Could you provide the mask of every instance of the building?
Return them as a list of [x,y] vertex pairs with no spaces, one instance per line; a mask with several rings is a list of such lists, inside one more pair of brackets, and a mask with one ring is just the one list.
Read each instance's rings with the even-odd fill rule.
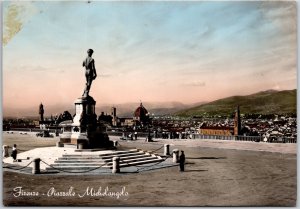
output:
[[104,114],[104,112],[101,112],[101,115],[98,117],[98,121],[104,123],[109,124],[111,126],[113,123],[113,116]]
[[150,119],[149,114],[147,110],[143,105],[141,102],[140,105],[134,112],[133,121],[134,119],[134,124],[137,126],[141,126],[143,127],[149,124],[150,123]]
[[205,123],[203,123],[200,128],[200,134],[207,135],[219,135],[232,136],[234,133],[234,129],[233,127],[225,126],[220,126],[222,127],[216,126],[209,126]]
[[144,104],[140,103],[140,106],[136,108],[134,112],[133,113],[133,117],[117,117],[117,113],[116,115],[117,110],[116,107],[112,107],[111,110],[112,126],[117,127],[135,127],[133,126],[145,127],[149,124],[151,123],[151,118],[150,120],[149,114],[147,110],[143,105]]
[[116,113],[116,107],[112,107],[111,110],[112,124],[112,126],[117,126],[118,124],[118,119]]
[[239,106],[237,106],[237,108],[235,112],[234,125],[234,134],[235,136],[240,135],[241,135],[241,126],[240,111]]
[[119,118],[119,126],[124,127],[133,127],[135,124],[133,118],[129,117],[125,118],[124,116],[123,118]]
[[237,106],[237,108],[235,112],[234,124],[233,128],[232,126],[222,125],[207,125],[207,123],[203,123],[200,127],[200,129],[199,133],[205,135],[220,135],[229,136],[236,135],[234,136],[241,135],[241,123],[239,106]]
[[111,125],[114,127],[126,127],[124,126],[129,127],[134,126],[134,123],[133,118],[129,117],[125,117],[119,118],[116,113],[117,111],[116,107],[112,107],[111,110],[111,116],[110,114],[111,120]]

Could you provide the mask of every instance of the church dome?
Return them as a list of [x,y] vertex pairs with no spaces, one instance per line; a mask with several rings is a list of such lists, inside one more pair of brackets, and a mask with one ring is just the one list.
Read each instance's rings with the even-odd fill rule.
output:
[[134,115],[135,118],[143,118],[148,117],[148,112],[144,106],[143,107],[142,103],[140,103],[140,106],[135,110]]

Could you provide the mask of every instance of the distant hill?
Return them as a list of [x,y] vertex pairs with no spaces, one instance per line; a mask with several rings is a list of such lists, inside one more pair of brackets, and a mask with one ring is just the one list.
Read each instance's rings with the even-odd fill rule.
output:
[[[185,109],[191,107],[191,105],[183,104],[179,102],[142,102],[143,106],[147,109],[150,114],[159,115],[169,115],[179,111],[180,110]],[[122,117],[132,117],[134,112],[136,108],[140,106],[140,103],[125,103],[121,104],[113,105],[109,104],[105,105],[100,105],[100,106],[96,108],[96,112],[99,113],[104,112],[109,114],[111,111],[111,107],[114,106],[117,108],[117,116]]]
[[[196,105],[190,104],[183,104],[179,102],[143,102],[143,106],[152,114],[157,115],[169,115],[179,111],[180,110],[194,106]],[[97,103],[96,108],[96,114],[99,115],[103,112],[109,114],[111,113],[111,107],[114,106],[117,108],[117,116],[122,117],[132,117],[135,110],[141,103],[134,103],[112,104],[102,104]],[[38,111],[38,103],[36,106],[29,108],[22,108],[18,109],[10,107],[3,108],[4,117],[14,117],[39,118]],[[55,105],[44,105],[45,112],[45,116],[48,117],[52,114],[54,116],[63,112],[67,110],[73,115],[75,112],[74,104],[69,104],[65,105],[61,104],[57,104]]]
[[211,116],[216,115],[231,115],[234,111],[237,105],[239,105],[241,113],[244,114],[252,113],[259,114],[276,114],[295,113],[297,112],[296,97],[297,93],[295,88],[294,90],[283,90],[285,91],[268,90],[245,96],[234,96],[218,100],[197,106],[176,112],[174,115],[184,117],[200,116],[207,115]]
[[[152,114],[156,115],[170,115],[170,114],[184,117],[201,116],[204,114],[211,116],[218,115],[229,115],[233,113],[237,105],[240,105],[241,114],[251,113],[264,114],[270,114],[275,113],[279,114],[290,113],[296,113],[296,90],[277,91],[273,90],[269,90],[246,96],[235,96],[222,99],[207,103],[184,104],[179,102],[143,102],[144,107]],[[134,110],[141,104],[139,103],[107,104],[96,103],[96,114],[100,115],[102,111],[110,115],[111,111],[111,107],[114,106],[117,108],[117,115],[120,117],[132,117]],[[32,108],[17,109],[10,107],[3,108],[4,117],[38,117],[38,104]],[[45,112],[45,116],[48,117],[52,114],[53,115],[59,114],[67,110],[73,115],[75,112],[74,104],[71,103],[66,105],[60,104],[44,106]]]
[[[23,108],[5,107],[3,109],[3,117],[6,118],[11,118],[9,117],[16,118],[31,118],[38,119],[39,117],[39,104],[36,105],[32,107]],[[46,105],[44,104],[45,115],[43,116],[47,117],[51,117],[49,116],[51,115],[55,116],[57,114],[58,116],[61,112],[62,113],[67,110],[68,111],[72,114],[76,113],[75,112],[75,108],[72,104],[66,105],[61,104],[53,105]]]

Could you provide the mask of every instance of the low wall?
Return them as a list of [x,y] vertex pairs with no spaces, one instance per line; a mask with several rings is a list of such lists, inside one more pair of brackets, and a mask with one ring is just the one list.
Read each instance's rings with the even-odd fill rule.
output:
[[[224,140],[228,140],[245,141],[262,142],[264,141],[264,137],[260,136],[233,136],[217,135],[213,135],[193,134],[182,134],[181,137],[177,137],[177,139],[196,139],[194,140],[201,139],[205,139]],[[295,137],[269,137],[267,141],[265,142],[272,143],[297,143],[297,138]],[[21,128],[14,128],[9,131],[33,132],[38,132],[43,131],[43,129],[39,129]],[[107,134],[113,136],[118,136],[122,137],[123,136],[123,132],[116,132],[108,131]],[[138,132],[138,134],[137,134],[139,138],[145,138],[149,135],[148,134],[147,132]],[[155,137],[153,133],[150,134],[155,138],[156,138],[163,138],[161,133],[157,133],[157,136]],[[55,133],[56,129],[50,129],[49,132],[51,133]],[[126,132],[127,135],[134,132]],[[61,129],[58,129],[59,133],[61,133]]]

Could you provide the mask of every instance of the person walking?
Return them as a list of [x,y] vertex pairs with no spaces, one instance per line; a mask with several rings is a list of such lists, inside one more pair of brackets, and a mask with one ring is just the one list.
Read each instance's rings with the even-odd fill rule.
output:
[[181,156],[180,154],[179,161],[180,171],[183,172],[184,171],[185,157],[184,151],[181,151]]

